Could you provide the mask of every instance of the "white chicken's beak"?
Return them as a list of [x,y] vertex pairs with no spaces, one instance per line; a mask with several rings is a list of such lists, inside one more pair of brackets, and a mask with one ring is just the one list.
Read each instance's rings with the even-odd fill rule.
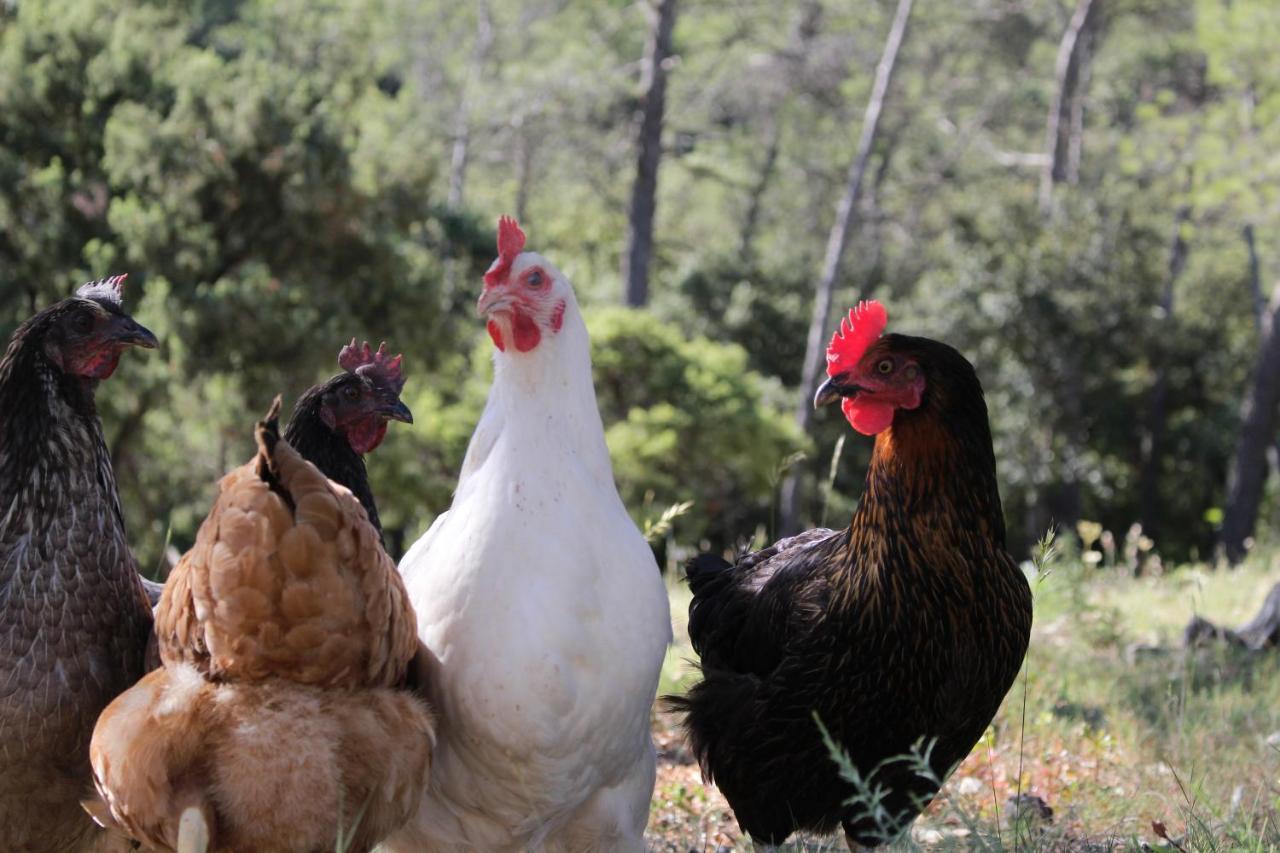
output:
[[477,304],[477,312],[483,316],[488,316],[498,311],[511,309],[514,304],[514,299],[506,289],[500,286],[493,286],[485,289],[479,298]]

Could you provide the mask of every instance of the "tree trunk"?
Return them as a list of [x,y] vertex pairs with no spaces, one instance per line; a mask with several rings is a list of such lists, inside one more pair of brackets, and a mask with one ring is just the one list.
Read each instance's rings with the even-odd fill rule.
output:
[[[798,402],[795,418],[802,431],[807,432],[812,420],[812,396],[819,371],[824,359],[825,343],[830,333],[828,326],[835,289],[840,275],[844,251],[854,227],[864,180],[882,112],[894,71],[899,51],[904,40],[914,0],[900,0],[881,56],[864,116],[857,151],[849,171],[845,191],[837,207],[836,218],[829,235],[809,328]],[[798,529],[800,498],[800,473],[796,465],[782,483],[778,535],[789,535]]]
[[1280,584],[1276,584],[1269,591],[1259,611],[1251,621],[1241,628],[1235,630],[1216,625],[1199,616],[1193,617],[1184,629],[1183,638],[1184,648],[1203,645],[1210,641],[1219,641],[1253,651],[1260,651],[1280,645]]
[[1067,140],[1067,158],[1064,177],[1067,184],[1078,185],[1082,160],[1085,117],[1085,103],[1091,77],[1093,49],[1096,37],[1096,26],[1087,26],[1081,34],[1077,65],[1076,84],[1073,88],[1070,103],[1070,119]]
[[[1102,0],[1077,0],[1077,7],[1060,42],[1055,65],[1055,90],[1046,121],[1045,153],[1039,190],[1039,205],[1042,215],[1048,219],[1053,213],[1054,189],[1061,183],[1075,180],[1079,174],[1083,145],[1083,84],[1087,79],[1086,65],[1090,47],[1090,31],[1100,13]],[[1079,473],[1086,433],[1084,423],[1083,380],[1074,351],[1064,354],[1063,372],[1056,403],[1060,416],[1058,429],[1064,440],[1064,476],[1059,486],[1043,494],[1044,508],[1056,524],[1071,526],[1079,517],[1083,505]]]
[[[1155,539],[1159,515],[1159,482],[1164,446],[1164,436],[1167,419],[1168,376],[1166,360],[1161,356],[1157,356],[1156,374],[1148,406],[1145,434],[1142,441],[1139,483],[1139,519],[1145,533]],[[1190,219],[1190,205],[1184,204],[1176,211],[1170,244],[1167,273],[1161,300],[1161,325],[1166,328],[1172,323],[1175,309],[1175,286],[1185,266],[1188,246],[1182,235],[1183,227]]]
[[518,222],[526,219],[530,190],[534,173],[533,168],[534,151],[536,142],[529,126],[529,119],[522,124],[517,137],[516,164],[516,190],[514,214]]
[[[1257,330],[1261,333],[1266,317],[1267,300],[1261,286],[1260,262],[1256,247],[1254,228],[1251,223],[1243,227],[1243,235],[1248,253],[1250,286],[1255,308],[1254,315]],[[1277,436],[1273,445],[1268,449],[1267,456],[1271,472],[1280,474],[1280,436]]]
[[488,4],[482,1],[476,6],[477,21],[476,40],[460,96],[457,110],[454,117],[453,138],[451,149],[447,205],[452,210],[459,210],[464,202],[466,173],[469,161],[471,133],[470,113],[475,80],[480,75],[494,44],[493,22]]
[[[466,176],[470,156],[472,91],[492,50],[495,38],[491,11],[487,2],[480,2],[476,8],[477,22],[476,39],[466,76],[463,82],[458,105],[453,122],[453,139],[450,151],[450,162],[448,188],[446,203],[450,211],[460,211],[464,205]],[[453,292],[458,285],[459,261],[450,250],[446,256],[443,267],[444,287],[445,292]]]
[[1063,424],[1062,429],[1064,447],[1061,455],[1065,476],[1060,486],[1051,493],[1049,507],[1052,519],[1061,527],[1074,530],[1083,513],[1082,480],[1086,463],[1083,450],[1087,443],[1087,430],[1085,422],[1083,369],[1075,352],[1068,352],[1063,360],[1063,369],[1060,378],[1061,393],[1059,401]]
[[448,207],[453,210],[459,210],[464,202],[465,178],[469,154],[470,124],[465,105],[460,107],[455,117],[454,137],[451,149],[448,193],[446,201]]
[[[1052,211],[1054,187],[1068,177],[1071,155],[1072,111],[1081,80],[1080,69],[1089,40],[1087,33],[1097,16],[1102,0],[1078,0],[1077,7],[1060,42],[1055,68],[1055,90],[1046,125],[1045,161],[1042,170],[1039,194],[1040,211],[1046,216]],[[1077,151],[1076,168],[1078,172],[1079,156]]]
[[1253,535],[1267,474],[1266,453],[1275,436],[1277,405],[1280,401],[1280,282],[1274,289],[1264,317],[1257,360],[1252,384],[1242,407],[1241,426],[1235,454],[1228,477],[1226,502],[1219,542],[1225,556],[1231,564],[1239,563],[1247,554],[1247,542]]
[[647,304],[649,287],[648,277],[652,250],[658,171],[662,155],[661,142],[664,115],[667,71],[665,63],[671,53],[672,35],[676,18],[676,0],[657,0],[657,8],[650,8],[652,21],[643,64],[641,110],[637,139],[637,171],[632,193],[626,245],[622,273],[625,300],[627,305],[637,307]]
[[1261,286],[1260,263],[1256,248],[1255,235],[1253,226],[1249,224],[1243,227],[1243,235],[1248,253],[1249,265],[1249,279],[1255,307],[1255,319],[1260,332],[1265,321],[1267,301]]

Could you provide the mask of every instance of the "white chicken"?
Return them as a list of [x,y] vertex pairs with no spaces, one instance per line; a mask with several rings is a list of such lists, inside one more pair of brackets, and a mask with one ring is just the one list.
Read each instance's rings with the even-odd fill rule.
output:
[[524,233],[505,216],[499,223],[499,257],[487,273],[479,304],[495,346],[495,376],[486,408],[467,451],[454,501],[404,557],[399,567],[418,616],[419,636],[432,654],[431,699],[440,719],[432,779],[415,819],[386,844],[391,851],[462,850],[641,851],[655,776],[655,754],[648,726],[660,669],[671,634],[668,600],[655,560],[617,494],[592,381],[588,334],[571,287],[564,275],[537,253],[523,252]]

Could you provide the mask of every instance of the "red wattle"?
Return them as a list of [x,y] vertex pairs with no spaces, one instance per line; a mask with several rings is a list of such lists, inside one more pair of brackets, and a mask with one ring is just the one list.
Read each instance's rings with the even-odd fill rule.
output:
[[505,346],[499,325],[494,320],[490,319],[487,323],[487,330],[495,346],[501,351],[505,351]]
[[109,378],[117,368],[121,353],[121,348],[107,346],[93,351],[83,358],[73,360],[70,372],[83,377],[101,380]]
[[512,325],[516,348],[520,353],[528,352],[537,347],[540,342],[541,334],[535,321],[518,308],[513,311]]
[[374,415],[362,419],[352,424],[345,432],[346,437],[353,450],[360,454],[369,453],[380,445],[385,436],[387,429],[387,421],[380,416]]
[[874,435],[892,426],[896,407],[890,403],[866,400],[862,400],[856,398],[845,398],[842,402],[842,408],[851,426],[857,431],[865,435]]

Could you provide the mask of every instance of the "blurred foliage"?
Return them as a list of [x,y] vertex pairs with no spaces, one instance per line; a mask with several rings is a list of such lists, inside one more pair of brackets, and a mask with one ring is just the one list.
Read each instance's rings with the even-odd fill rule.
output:
[[645,312],[614,307],[589,314],[595,386],[622,499],[633,509],[650,510],[656,494],[659,513],[676,498],[693,501],[693,506],[672,524],[684,541],[708,540],[719,547],[729,546],[768,519],[777,482],[777,461],[804,443],[792,419],[762,403],[778,390],[749,369],[745,350],[700,338],[685,340],[677,329]]
[[[168,528],[177,549],[190,544],[219,476],[249,453],[249,426],[278,390],[289,399],[333,372],[337,348],[355,334],[405,351],[414,427],[396,425],[369,463],[392,547],[408,544],[449,501],[458,466],[487,390],[489,346],[471,309],[501,211],[519,214],[535,248],[555,258],[588,308],[599,397],[621,491],[639,522],[690,499],[668,535],[684,544],[730,544],[769,524],[779,465],[800,447],[812,485],[808,516],[835,524],[858,496],[870,443],[850,435],[831,493],[824,489],[835,440],[850,431],[835,412],[822,413],[810,438],[790,426],[812,291],[893,3],[828,0],[712,0],[682,7],[675,35],[649,312],[629,313],[601,307],[617,301],[645,15],[639,3],[578,0],[484,0],[466,4],[393,0],[205,0],[181,5],[149,0],[0,0],[0,334],[90,276],[129,270],[128,303],[164,342],[159,353],[132,353],[99,394],[135,544],[144,565],[157,565]],[[1264,291],[1279,277],[1280,7],[1268,0],[1108,1],[1089,62],[1077,175],[1056,189],[1053,215],[1042,215],[1035,201],[1059,40],[1075,3],[1059,0],[920,4],[902,53],[837,300],[884,299],[893,330],[945,338],[974,360],[987,390],[1013,547],[1024,554],[1047,521],[1088,518],[1123,531],[1137,518],[1147,410],[1157,375],[1168,377],[1165,451],[1160,460],[1155,547],[1177,557],[1208,548],[1259,335],[1243,226],[1254,227]],[[1173,223],[1183,206],[1187,261],[1164,311]]]

